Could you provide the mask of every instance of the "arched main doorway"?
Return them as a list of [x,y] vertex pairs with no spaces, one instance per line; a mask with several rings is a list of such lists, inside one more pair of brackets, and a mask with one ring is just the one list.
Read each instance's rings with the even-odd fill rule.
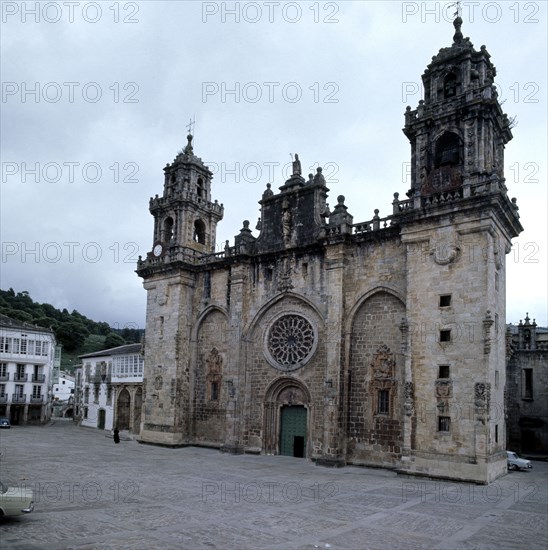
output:
[[281,407],[280,428],[280,454],[286,456],[290,456],[302,458],[306,456],[307,422],[307,411],[304,406],[296,405],[285,405]]
[[120,430],[129,430],[130,426],[130,400],[131,400],[129,392],[125,387],[120,393],[118,397],[117,403],[116,420],[116,427]]
[[308,457],[310,446],[309,442],[310,438],[308,426],[312,425],[311,421],[310,396],[309,392],[305,385],[297,379],[287,377],[275,380],[266,391],[265,400],[264,429],[264,451],[269,454],[278,454],[297,457]]

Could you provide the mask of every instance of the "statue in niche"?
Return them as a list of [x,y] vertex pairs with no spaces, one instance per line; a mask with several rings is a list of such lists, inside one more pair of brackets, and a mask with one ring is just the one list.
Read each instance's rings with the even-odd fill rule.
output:
[[209,374],[217,373],[221,372],[222,365],[223,363],[223,359],[218,350],[214,346],[207,356],[205,360],[207,366],[207,370]]
[[387,346],[383,345],[378,348],[377,352],[374,357],[371,365],[373,372],[375,378],[391,378],[393,375],[393,370],[395,363],[392,352],[390,354],[390,350]]

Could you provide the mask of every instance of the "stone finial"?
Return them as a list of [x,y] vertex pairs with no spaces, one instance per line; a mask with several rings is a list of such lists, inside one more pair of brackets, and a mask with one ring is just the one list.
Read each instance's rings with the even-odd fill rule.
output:
[[314,182],[314,176],[311,172],[308,177],[309,177],[309,179],[307,183],[309,185],[313,184]]
[[268,182],[266,186],[267,188],[263,194],[263,199],[266,198],[270,197],[274,195],[273,191],[271,189],[271,184],[269,183]]
[[187,136],[187,142],[188,142],[184,149],[184,153],[187,154],[193,154],[193,150],[192,141],[193,137],[192,134],[189,133]]
[[462,22],[463,22],[462,18],[458,14],[457,16],[453,23],[455,29],[455,33],[453,38],[454,42],[454,44],[458,44],[462,42],[463,40],[463,35],[461,31]]

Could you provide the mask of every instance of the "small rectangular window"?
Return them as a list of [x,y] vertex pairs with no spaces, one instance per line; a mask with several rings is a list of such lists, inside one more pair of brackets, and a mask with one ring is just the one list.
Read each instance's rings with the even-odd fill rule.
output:
[[449,329],[443,329],[445,330],[440,330],[440,342],[450,342],[451,340],[451,330]]
[[377,412],[380,414],[389,414],[389,390],[379,390],[378,395],[378,401]]
[[451,295],[441,295],[439,301],[439,307],[441,308],[446,307],[450,307],[451,303]]
[[523,369],[524,375],[524,390],[523,394],[524,398],[529,399],[533,399],[533,369]]
[[495,372],[495,388],[498,389],[499,387],[499,372],[497,369]]
[[450,417],[444,416],[439,416],[438,419],[438,431],[443,432],[449,432],[450,430]]
[[495,443],[498,443],[498,425],[499,424],[495,425]]
[[214,401],[218,401],[219,395],[219,387],[218,382],[212,382],[211,385],[211,400]]
[[446,379],[450,378],[450,366],[448,365],[439,365],[438,376],[439,379]]

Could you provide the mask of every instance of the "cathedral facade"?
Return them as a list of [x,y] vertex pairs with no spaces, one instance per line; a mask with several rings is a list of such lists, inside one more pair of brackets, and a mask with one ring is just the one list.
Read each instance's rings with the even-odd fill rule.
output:
[[194,152],[191,134],[185,148],[166,166],[163,195],[151,198],[149,207],[154,219],[153,248],[136,266],[147,293],[144,390],[140,441],[171,446],[204,445],[235,453],[249,452],[307,457],[324,466],[369,465],[393,468],[404,473],[488,482],[506,473],[504,402],[505,372],[505,263],[512,239],[522,231],[515,199],[509,199],[503,173],[505,144],[512,138],[511,124],[498,102],[494,81],[495,69],[484,46],[478,51],[461,32],[462,19],[457,18],[452,46],[440,49],[422,76],[425,96],[416,109],[406,108],[404,132],[411,144],[412,184],[404,197],[395,192],[390,215],[355,224],[342,195],[331,212],[327,205],[328,190],[321,169],[305,178],[297,155],[292,176],[275,191],[269,183],[262,196],[258,236],[253,235],[248,222],[220,254],[215,252],[216,225],[223,218],[223,206],[212,198],[212,173]]

